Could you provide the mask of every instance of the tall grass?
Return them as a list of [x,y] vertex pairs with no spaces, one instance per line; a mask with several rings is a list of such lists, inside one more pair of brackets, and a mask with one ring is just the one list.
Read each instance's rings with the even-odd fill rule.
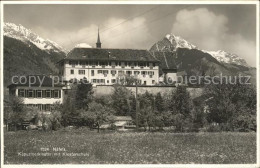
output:
[[[116,132],[104,133],[98,133],[86,129],[70,130],[71,131],[62,130],[51,132],[44,132],[32,131],[30,132],[22,131],[14,133],[5,133],[4,144],[5,144],[4,153],[4,160],[5,164],[79,164],[109,164],[171,164],[188,164],[192,163],[201,164],[241,164],[239,163],[249,164],[256,163],[256,133],[230,133],[228,132],[216,133],[146,133],[142,132],[134,133],[127,132],[123,133]],[[52,147],[66,148],[66,153],[85,153],[85,156],[18,156],[18,152],[30,153],[31,152],[35,153],[39,152],[44,153],[39,148],[50,148],[49,152],[53,154]]]

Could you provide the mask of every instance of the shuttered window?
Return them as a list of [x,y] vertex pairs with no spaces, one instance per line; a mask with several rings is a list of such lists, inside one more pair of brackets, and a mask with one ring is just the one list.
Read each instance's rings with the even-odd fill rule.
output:
[[54,90],[54,98],[59,98],[59,90]]
[[25,97],[25,90],[23,89],[18,89],[18,96],[21,97]]
[[28,90],[28,98],[33,98],[34,96],[34,91],[32,90]]
[[51,90],[47,90],[45,91],[46,95],[46,98],[51,98]]

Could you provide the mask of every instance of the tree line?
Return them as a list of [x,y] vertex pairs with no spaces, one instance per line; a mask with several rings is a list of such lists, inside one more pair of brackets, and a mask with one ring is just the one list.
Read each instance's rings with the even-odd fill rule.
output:
[[208,85],[204,86],[203,93],[201,96],[192,99],[188,91],[186,86],[179,86],[171,92],[163,94],[159,93],[155,95],[148,92],[136,95],[123,85],[114,85],[114,91],[112,95],[100,96],[93,96],[92,84],[85,82],[70,85],[72,90],[68,90],[66,95],[62,104],[57,103],[53,106],[51,115],[47,116],[35,109],[20,105],[23,101],[17,97],[13,97],[5,104],[9,104],[5,108],[4,115],[5,123],[13,123],[18,124],[25,120],[34,120],[34,122],[46,123],[50,129],[56,130],[61,127],[74,126],[78,127],[85,126],[92,128],[99,128],[103,124],[109,124],[113,125],[116,116],[131,116],[135,125],[140,129],[147,131],[160,131],[168,129],[177,132],[196,132],[201,130],[210,131],[256,131],[256,88],[250,85],[236,84],[224,84]]

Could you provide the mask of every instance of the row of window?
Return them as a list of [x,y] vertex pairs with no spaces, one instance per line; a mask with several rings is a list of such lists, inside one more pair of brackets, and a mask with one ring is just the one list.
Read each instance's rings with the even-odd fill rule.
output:
[[154,63],[144,62],[124,62],[120,61],[114,62],[116,61],[111,62],[93,61],[69,61],[69,65],[75,66],[76,65],[89,66],[87,65],[94,66],[109,66],[107,65],[112,66],[127,66],[132,67],[137,66],[146,67],[150,66],[148,67],[154,67],[158,64]]
[[[102,84],[105,84],[105,79],[92,79],[91,82],[93,83],[100,84],[98,83]],[[117,79],[111,79],[111,83],[114,84],[117,83]],[[155,80],[152,80],[152,84],[155,84]],[[142,80],[137,81],[141,84],[142,84]],[[110,82],[110,80],[107,80],[107,84],[109,84]],[[143,81],[143,84],[146,85],[146,81]]]
[[53,104],[26,104],[27,107],[35,107],[39,109],[41,111],[52,111]]
[[[92,83],[105,83],[105,79],[92,79],[92,81],[91,79]],[[109,80],[107,80],[107,83],[109,83]]]
[[[118,73],[120,75],[124,74],[131,75],[139,75],[141,72],[141,75],[154,75],[154,71],[126,71],[118,70],[118,72],[115,70],[110,70],[110,74],[112,74],[112,76],[116,76],[114,75]],[[104,74],[106,76],[108,73],[109,75],[109,70],[99,70],[98,69],[97,74]],[[85,75],[85,70],[78,70],[78,74],[81,75]],[[91,70],[91,76],[94,76],[95,75],[95,71],[93,70]],[[74,74],[74,69],[71,69],[70,72],[70,74]]]
[[61,98],[61,90],[40,90],[24,89],[18,89],[18,95],[19,97],[30,98]]

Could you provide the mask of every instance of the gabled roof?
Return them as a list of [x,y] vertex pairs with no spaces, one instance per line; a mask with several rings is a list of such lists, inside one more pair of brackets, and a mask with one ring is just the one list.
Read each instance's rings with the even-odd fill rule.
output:
[[8,86],[8,88],[16,86],[20,86],[33,87],[51,87],[55,86],[56,87],[60,87],[65,86],[60,83],[55,83],[53,79],[47,76],[43,75],[27,75],[29,76],[19,78],[19,77],[16,79],[18,80]]
[[67,56],[64,60],[91,60],[95,61],[96,60],[100,61],[104,60],[105,61],[110,60],[125,61],[129,61],[148,62],[160,62],[155,58],[154,58],[148,50],[128,49],[117,49],[99,48],[75,48],[69,52]]
[[160,68],[163,70],[176,70],[177,68],[175,61],[175,59],[176,53],[172,52],[151,52],[151,53],[154,57],[160,61]]

